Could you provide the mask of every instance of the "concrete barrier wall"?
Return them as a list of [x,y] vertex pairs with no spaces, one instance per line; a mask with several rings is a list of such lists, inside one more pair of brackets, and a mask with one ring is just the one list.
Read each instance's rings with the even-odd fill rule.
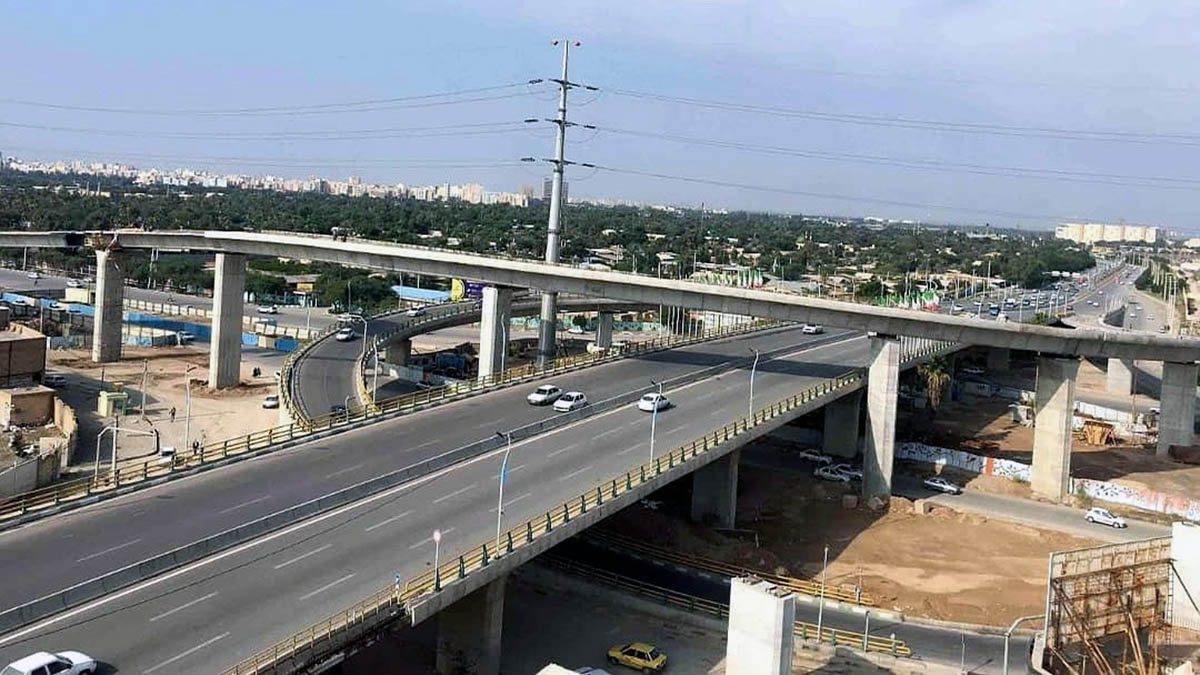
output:
[[0,497],[6,497],[37,489],[39,459],[35,458],[19,460],[17,464],[6,467],[0,471]]
[[66,439],[64,452],[60,453],[61,468],[65,468],[73,462],[78,442],[78,425],[77,418],[72,408],[59,398],[55,396],[53,419],[55,427],[63,434]]

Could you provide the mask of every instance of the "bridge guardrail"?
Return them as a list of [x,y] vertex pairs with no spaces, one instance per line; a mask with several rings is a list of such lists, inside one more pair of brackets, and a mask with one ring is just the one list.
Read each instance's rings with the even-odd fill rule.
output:
[[[728,618],[729,612],[728,604],[682,593],[552,554],[544,554],[537,559],[565,572],[585,577],[604,584],[692,612],[708,615],[720,619]],[[805,640],[813,638],[819,642],[833,646],[850,647],[870,652],[884,653],[900,657],[909,657],[912,653],[911,649],[904,641],[891,637],[873,637],[860,632],[842,630],[797,620],[793,626],[793,634]]]
[[[533,545],[539,538],[608,501],[627,495],[639,487],[714,450],[724,443],[794,409],[851,386],[858,386],[866,380],[864,370],[856,369],[822,382],[715,430],[598,485],[548,511],[502,533],[500,542],[491,539],[456,556],[449,556],[445,564],[407,580],[397,579],[395,584],[381,589],[362,601],[317,623],[225,670],[222,675],[244,675],[271,672],[290,672],[327,655],[349,643],[355,635],[361,635],[402,614],[407,603],[440,591],[444,585],[454,583],[523,547]],[[906,362],[935,355],[955,346],[945,343],[928,343],[914,346],[902,356]]]

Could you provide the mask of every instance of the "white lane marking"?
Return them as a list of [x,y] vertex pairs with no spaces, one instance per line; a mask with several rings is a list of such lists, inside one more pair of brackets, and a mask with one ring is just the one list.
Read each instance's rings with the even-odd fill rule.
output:
[[434,439],[413,447],[409,448],[409,452],[421,449],[437,443],[439,439]]
[[[511,467],[506,470],[506,475],[510,475],[526,467],[527,466],[523,464],[515,467]],[[495,478],[499,479],[499,473],[497,473]]]
[[228,636],[228,631],[181,653],[154,666],[143,671],[144,674],[148,674],[167,666],[200,650],[211,645],[216,642]]
[[551,458],[571,450],[577,447],[582,442],[577,442],[572,444],[565,446],[553,452],[548,453],[547,457]]
[[607,431],[597,434],[594,438],[598,439],[618,432],[622,430],[622,427],[616,427]]
[[301,560],[308,558],[330,548],[332,544],[327,544],[318,548],[303,554],[297,556],[282,563],[275,565],[273,569],[277,570],[281,569]]
[[373,525],[369,526],[364,529],[364,532],[368,532],[396,521],[405,517],[411,515],[412,511],[405,511],[397,515],[388,518]]
[[138,543],[143,540],[139,538],[111,547],[76,560],[77,563],[86,561],[133,545]]
[[359,463],[325,475],[324,478],[327,479],[333,478],[353,471],[361,468],[364,464]]
[[634,445],[619,451],[615,454],[622,455],[627,454],[636,450],[644,448],[642,446],[638,445]]
[[[531,492],[523,494],[505,502],[504,506],[510,506],[515,503],[522,500],[532,496]],[[488,510],[492,513],[496,513],[497,510],[495,506]]]
[[[410,550],[414,550],[430,543],[433,541],[432,536],[425,538],[409,547]],[[440,531],[443,537],[448,534],[454,531],[455,527],[450,527]]]
[[299,601],[304,601],[316,595],[350,579],[354,577],[355,573],[350,573],[311,592],[299,597]]
[[270,498],[270,495],[264,495],[264,496],[218,511],[218,514],[226,514],[254,504],[262,502]]
[[213,597],[219,593],[215,591],[206,595],[164,612],[149,619],[149,622],[153,623],[163,618],[188,608]]
[[578,476],[592,469],[593,469],[593,465],[589,465],[559,478],[559,482],[565,481]]
[[477,486],[473,483],[471,484],[447,494],[433,500],[434,504],[440,503],[447,500],[455,497],[475,488]]

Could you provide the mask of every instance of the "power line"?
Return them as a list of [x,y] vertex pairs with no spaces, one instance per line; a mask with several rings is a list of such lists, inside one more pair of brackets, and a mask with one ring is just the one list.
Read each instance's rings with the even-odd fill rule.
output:
[[1017,137],[1151,144],[1169,143],[1175,145],[1200,146],[1200,136],[1187,134],[1123,131],[1103,131],[1080,129],[957,122],[889,116],[863,115],[710,100],[623,89],[603,89],[609,93],[620,96],[711,109],[859,125]]
[[[509,167],[523,165],[519,160],[499,160],[492,158],[470,159],[410,159],[364,158],[296,157],[267,157],[224,155],[182,155],[132,152],[119,152],[113,153],[82,149],[41,148],[30,146],[7,146],[13,149],[37,152],[52,152],[67,153],[84,156],[106,156],[131,157],[150,160],[194,163],[199,164],[219,163],[234,165],[293,168],[346,167],[365,165],[402,168],[484,168]],[[119,160],[107,159],[104,163],[120,163]]]
[[527,81],[443,92],[396,97],[341,102],[292,106],[276,106],[218,109],[181,109],[121,108],[75,105],[10,98],[0,98],[0,103],[45,109],[68,111],[155,116],[254,116],[297,115],[371,111],[413,107],[423,107],[525,96],[528,92],[519,92],[510,95],[449,101],[430,101],[430,99],[453,98],[516,88],[541,83],[540,78]]
[[590,165],[601,171],[713,186],[817,198],[859,203],[864,202],[882,205],[933,210],[931,209],[998,216],[1019,219],[1043,221],[1059,221],[1070,220],[1079,216],[1067,216],[1044,214],[1037,214],[949,205],[857,196],[742,183],[705,178],[684,176],[648,171],[599,165]]
[[411,127],[395,127],[349,130],[321,130],[262,132],[171,132],[135,131],[42,125],[0,121],[0,127],[16,128],[43,131],[122,137],[202,140],[270,141],[291,140],[364,140],[407,137],[418,135],[422,137],[471,135],[518,132],[525,128],[524,121],[475,123]]
[[1200,190],[1200,179],[1103,173],[954,162],[916,158],[901,158],[877,155],[832,152],[693,137],[608,127],[596,127],[599,131],[641,138],[649,138],[678,143],[764,154],[897,167],[925,170],[1018,178],[1029,178],[1133,187],[1165,189]]

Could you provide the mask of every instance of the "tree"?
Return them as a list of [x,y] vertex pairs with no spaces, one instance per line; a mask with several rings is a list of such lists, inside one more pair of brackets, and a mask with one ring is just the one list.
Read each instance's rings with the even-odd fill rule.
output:
[[918,366],[918,374],[924,378],[928,401],[932,417],[940,406],[943,394],[951,378],[949,373],[947,360],[943,357],[936,357]]

